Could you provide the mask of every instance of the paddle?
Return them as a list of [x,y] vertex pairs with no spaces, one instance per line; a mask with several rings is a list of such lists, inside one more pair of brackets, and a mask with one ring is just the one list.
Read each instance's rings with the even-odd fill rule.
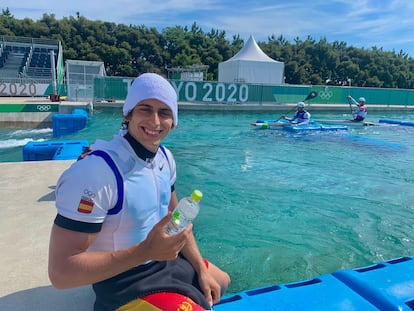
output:
[[351,115],[353,115],[353,112],[350,98],[348,96],[347,99],[349,104]]
[[351,117],[352,115],[353,120],[355,120],[355,113],[352,108],[351,99],[348,97],[347,97],[350,109]]
[[311,100],[312,99],[316,97],[317,96],[317,92],[316,91],[312,91],[312,93],[311,91],[303,101]]

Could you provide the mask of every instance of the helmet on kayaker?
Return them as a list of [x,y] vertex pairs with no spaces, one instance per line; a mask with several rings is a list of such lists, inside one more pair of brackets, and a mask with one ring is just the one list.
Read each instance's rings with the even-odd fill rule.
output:
[[358,101],[361,102],[365,103],[366,101],[364,97],[360,97]]
[[305,103],[303,102],[298,102],[297,104],[297,108],[304,108],[305,107]]

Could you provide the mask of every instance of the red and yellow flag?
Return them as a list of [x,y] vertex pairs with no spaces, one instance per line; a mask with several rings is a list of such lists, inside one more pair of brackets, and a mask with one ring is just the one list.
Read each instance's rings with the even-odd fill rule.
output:
[[145,296],[141,298],[136,299],[125,305],[117,309],[117,311],[204,311],[206,310],[196,303],[190,298],[177,293],[165,292],[160,292]]
[[88,200],[83,197],[82,197],[79,203],[78,208],[78,212],[83,213],[90,214],[92,211],[94,204],[94,202],[90,200]]

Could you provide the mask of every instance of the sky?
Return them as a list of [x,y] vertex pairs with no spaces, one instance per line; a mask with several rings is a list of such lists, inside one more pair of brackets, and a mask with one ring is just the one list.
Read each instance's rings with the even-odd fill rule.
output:
[[143,25],[148,28],[154,27],[160,31],[167,27],[186,26],[190,27],[195,22],[205,33],[213,29],[226,32],[226,38],[230,41],[234,35],[239,35],[246,42],[251,35],[259,42],[267,42],[270,35],[281,36],[293,44],[295,37],[305,41],[309,36],[316,41],[324,38],[330,43],[335,41],[344,42],[349,46],[367,49],[374,47],[388,51],[403,52],[414,58],[414,1],[408,0],[331,0],[291,0],[287,1],[277,0],[131,0],[74,0],[68,1],[36,0],[17,0],[6,1],[1,1],[2,9],[8,8],[16,19],[30,18],[36,21],[41,19],[44,13],[54,14],[56,19],[80,15],[90,20],[98,20],[129,25]]

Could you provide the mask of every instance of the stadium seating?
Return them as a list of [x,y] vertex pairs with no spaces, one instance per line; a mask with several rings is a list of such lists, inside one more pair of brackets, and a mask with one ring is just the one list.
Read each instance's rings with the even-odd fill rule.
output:
[[59,43],[55,40],[41,39],[18,37],[0,36],[0,78],[31,78],[52,79],[52,69],[51,52],[54,51],[55,61],[55,65],[57,61],[59,50]]

